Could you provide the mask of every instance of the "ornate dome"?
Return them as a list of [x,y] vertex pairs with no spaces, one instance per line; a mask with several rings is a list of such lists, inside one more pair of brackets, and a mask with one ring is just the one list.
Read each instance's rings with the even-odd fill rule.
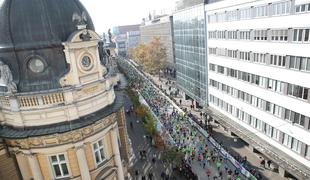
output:
[[77,30],[77,23],[73,21],[73,14],[86,14],[87,22],[87,29],[95,30],[90,17],[83,5],[77,0],[4,0],[0,2],[0,60],[9,67],[12,73],[14,83],[17,85],[17,92],[26,92],[52,89],[60,87],[59,80],[68,70],[68,68],[63,50],[62,42],[65,42],[73,32]]

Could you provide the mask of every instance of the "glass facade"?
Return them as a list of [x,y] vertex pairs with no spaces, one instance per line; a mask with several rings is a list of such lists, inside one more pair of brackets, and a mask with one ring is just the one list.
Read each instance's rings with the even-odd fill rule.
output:
[[175,51],[175,55],[177,70],[177,84],[179,88],[183,90],[186,94],[197,101],[201,105],[205,105],[207,101],[207,68],[206,45],[206,41],[205,37],[206,31],[205,22],[204,5],[194,6],[194,7],[177,12],[173,15],[174,29]]

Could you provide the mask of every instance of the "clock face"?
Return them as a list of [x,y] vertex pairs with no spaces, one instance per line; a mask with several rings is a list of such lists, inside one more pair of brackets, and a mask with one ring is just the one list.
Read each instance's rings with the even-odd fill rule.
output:
[[82,66],[85,68],[89,68],[91,65],[91,61],[90,57],[86,56],[85,55],[82,59]]
[[45,67],[45,66],[42,60],[38,58],[34,58],[30,60],[28,65],[31,71],[35,73],[40,73],[44,71]]

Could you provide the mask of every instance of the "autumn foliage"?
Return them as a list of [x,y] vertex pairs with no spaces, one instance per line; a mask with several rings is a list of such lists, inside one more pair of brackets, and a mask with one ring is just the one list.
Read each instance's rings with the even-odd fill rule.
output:
[[135,48],[131,49],[129,53],[134,60],[143,67],[143,70],[149,73],[154,74],[159,74],[161,69],[162,71],[167,65],[167,57],[166,48],[162,42],[161,41],[159,37],[154,37],[149,43],[145,44],[141,44]]

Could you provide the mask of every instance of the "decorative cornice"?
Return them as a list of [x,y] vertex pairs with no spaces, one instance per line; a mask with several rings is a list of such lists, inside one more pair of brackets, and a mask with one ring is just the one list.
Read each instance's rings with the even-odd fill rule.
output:
[[118,125],[116,125],[117,120],[116,113],[114,113],[100,120],[95,123],[85,127],[67,132],[65,133],[49,135],[45,136],[35,137],[31,137],[23,139],[7,139],[6,141],[9,147],[16,147],[21,149],[42,148],[58,146],[70,143],[75,143],[83,140],[109,127],[113,128]]

